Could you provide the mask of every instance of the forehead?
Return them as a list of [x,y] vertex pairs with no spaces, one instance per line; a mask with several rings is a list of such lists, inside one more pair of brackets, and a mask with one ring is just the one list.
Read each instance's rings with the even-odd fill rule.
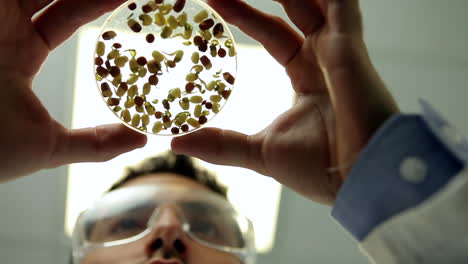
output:
[[203,185],[196,181],[192,179],[178,174],[170,173],[155,173],[141,176],[140,176],[127,182],[117,189],[120,189],[132,186],[149,185],[153,185],[161,187],[165,185],[178,186],[188,187],[191,189],[203,190],[208,192],[212,192],[207,186]]

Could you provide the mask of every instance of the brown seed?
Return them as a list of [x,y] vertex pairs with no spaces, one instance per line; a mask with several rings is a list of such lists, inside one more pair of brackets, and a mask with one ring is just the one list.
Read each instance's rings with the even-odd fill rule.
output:
[[142,106],[144,103],[144,99],[142,97],[138,96],[137,95],[134,99],[135,104],[138,106]]
[[171,130],[172,133],[175,134],[179,134],[179,128],[175,127],[174,126]]
[[99,66],[98,68],[97,66],[96,72],[98,75],[104,78],[108,76],[107,75],[109,74],[109,71],[105,68],[101,66]]
[[207,102],[205,105],[206,108],[208,109],[212,109],[212,105],[213,106],[211,102]]
[[146,41],[149,43],[153,43],[155,39],[155,36],[154,35],[150,33],[150,35],[149,33],[146,37]]
[[160,119],[162,117],[163,113],[159,111],[158,111],[156,112],[155,113],[155,118]]
[[189,93],[193,91],[195,87],[195,84],[191,82],[188,82],[185,87],[185,90]]
[[226,50],[222,48],[221,47],[218,51],[218,56],[222,58],[224,58],[227,54]]
[[141,66],[143,66],[147,64],[147,59],[144,57],[140,57],[137,59],[137,63]]
[[170,117],[166,115],[165,114],[162,118],[163,123],[166,123],[171,122]]
[[214,23],[213,19],[207,19],[205,20],[199,24],[199,28],[204,31],[209,30],[212,26],[213,28]]
[[115,43],[114,42],[113,47],[117,49],[122,48],[122,45],[119,43]]
[[119,67],[113,66],[111,67],[110,67],[109,71],[111,76],[114,77],[115,77],[119,76],[121,72]]
[[224,33],[224,28],[222,24],[220,23],[219,23],[215,25],[213,29],[213,35],[217,38],[221,38]]
[[95,60],[95,64],[99,66],[101,66],[104,62],[102,58],[100,57],[96,57]]
[[108,101],[108,105],[111,106],[115,106],[119,105],[120,101],[120,99],[118,98],[109,98]]
[[201,45],[203,42],[203,38],[201,36],[198,36],[194,37],[194,44],[197,46]]
[[184,132],[187,132],[189,130],[189,126],[186,124],[185,124],[181,126],[181,130]]
[[142,10],[144,13],[148,13],[152,11],[152,7],[149,5],[147,4],[142,6]]
[[113,31],[108,31],[104,33],[103,32],[102,38],[105,40],[109,40],[115,38],[117,34]]
[[198,121],[199,121],[200,124],[204,124],[208,121],[207,120],[206,116],[202,115],[203,116],[200,116]]
[[206,52],[208,48],[208,45],[205,43],[200,44],[199,47],[198,45],[199,51],[204,52]]
[[108,83],[101,83],[101,91],[104,96],[107,97],[111,95],[111,91],[110,87]]
[[136,3],[132,3],[128,5],[128,8],[131,10],[135,10],[137,7]]
[[175,68],[176,67],[176,63],[174,61],[170,60],[166,62],[168,63],[167,64],[169,68]]
[[201,105],[205,105],[207,103],[206,100],[203,100],[201,103]]
[[205,55],[201,57],[200,60],[200,61],[206,69],[210,69],[212,66],[210,59]]
[[224,90],[222,93],[222,97],[225,99],[227,99],[230,95],[231,92],[228,90]]
[[173,10],[178,13],[184,8],[186,1],[187,0],[177,0],[173,7]]
[[163,0],[156,0],[154,1],[158,4],[161,4],[165,1]]
[[141,25],[135,20],[133,19],[129,19],[127,23],[131,30],[137,33],[139,33],[142,29]]
[[225,72],[224,74],[223,72],[223,76],[226,81],[230,84],[234,84],[235,80],[235,79],[229,72]]
[[155,60],[152,60],[147,63],[148,72],[149,71],[151,73],[157,73],[161,68],[161,64]]
[[167,110],[171,109],[170,108],[170,105],[167,99],[165,99],[162,101],[163,107]]
[[119,86],[119,88],[120,88],[125,91],[129,90],[128,89],[128,84],[126,82],[122,82]]
[[159,81],[159,80],[156,74],[152,75],[151,75],[148,80],[149,84],[153,85],[157,85]]
[[110,61],[108,60],[106,60],[105,65],[107,69],[110,69],[111,67]]

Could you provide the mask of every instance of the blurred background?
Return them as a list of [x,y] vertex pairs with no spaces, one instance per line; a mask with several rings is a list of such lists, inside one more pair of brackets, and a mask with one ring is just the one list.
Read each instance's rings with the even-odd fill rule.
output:
[[[466,33],[468,1],[464,0],[438,1],[434,0],[405,1],[361,0],[364,19],[366,40],[375,65],[404,112],[419,112],[418,98],[423,98],[429,101],[467,136],[468,132],[466,100],[468,93],[466,86],[468,82],[468,33]],[[161,152],[168,148],[170,139],[166,137],[151,137],[147,147],[121,156],[109,162],[100,164],[81,164],[44,171],[16,181],[0,185],[0,249],[1,263],[68,263],[70,251],[69,233],[77,213],[99,196],[101,192],[119,176],[123,167],[134,163],[147,156]],[[272,180],[242,169],[226,167],[208,166],[212,170],[218,172],[220,179],[231,187],[230,196],[236,206],[253,220],[258,234],[257,248],[260,252],[257,263],[343,263],[352,264],[367,263],[366,258],[360,253],[356,243],[330,216],[330,208],[312,203]],[[67,127],[82,127],[118,121],[100,100],[93,81],[91,64],[93,49],[103,18],[82,29],[64,45],[51,54],[35,82],[34,89],[54,117]],[[210,125],[237,130],[246,133],[256,133],[291,105],[292,91],[286,75],[279,65],[253,40],[234,29],[235,38],[239,46],[238,76],[235,90],[227,106]],[[263,10],[286,18],[279,5],[270,0],[246,1]],[[260,95],[268,99],[259,102]]]

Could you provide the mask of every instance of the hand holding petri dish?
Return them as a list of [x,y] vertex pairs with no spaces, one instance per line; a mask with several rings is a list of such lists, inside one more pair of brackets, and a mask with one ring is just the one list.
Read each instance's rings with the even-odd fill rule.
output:
[[97,43],[94,59],[94,71],[99,91],[108,107],[125,124],[131,128],[143,133],[162,135],[182,135],[194,131],[204,125],[216,115],[226,103],[231,94],[235,80],[237,67],[236,48],[232,34],[223,19],[212,9],[200,0],[138,0],[128,2],[118,8],[105,22]]

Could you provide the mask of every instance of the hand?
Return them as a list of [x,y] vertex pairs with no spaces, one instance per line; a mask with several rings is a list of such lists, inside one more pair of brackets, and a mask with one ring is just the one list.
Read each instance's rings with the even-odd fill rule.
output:
[[146,137],[129,129],[122,125],[108,125],[76,130],[70,130],[65,128],[52,118],[32,90],[32,81],[49,53],[68,38],[81,26],[122,4],[125,0],[56,0],[48,9],[43,10],[53,0],[0,0],[0,80],[2,91],[0,109],[2,116],[2,128],[0,132],[0,182],[31,173],[41,169],[55,167],[73,162],[94,161],[104,161],[125,152],[144,145],[146,141]]
[[[192,155],[212,163],[244,167],[272,177],[301,194],[316,201],[329,204],[333,203],[341,185],[345,179],[351,165],[370,138],[384,121],[399,110],[371,63],[363,39],[362,26],[358,0],[279,0],[289,17],[301,31],[302,36],[283,20],[260,11],[239,0],[209,0],[209,4],[215,9],[228,21],[261,43],[278,62],[285,67],[297,95],[297,100],[292,108],[280,116],[269,126],[256,135],[246,135],[231,131],[212,128],[206,128],[185,136],[172,139],[172,147],[175,152]],[[334,167],[342,168],[335,171],[329,169]]]

